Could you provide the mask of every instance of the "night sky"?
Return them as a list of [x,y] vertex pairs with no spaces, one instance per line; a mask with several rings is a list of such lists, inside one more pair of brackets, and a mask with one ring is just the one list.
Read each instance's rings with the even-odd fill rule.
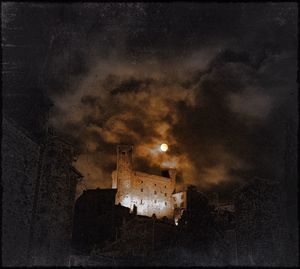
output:
[[[297,130],[297,5],[293,3],[226,3],[204,4],[168,3],[78,3],[68,4],[6,3],[2,5],[4,112],[28,130],[34,130],[36,115],[43,113],[44,105],[37,99],[42,95],[48,96],[54,105],[50,114],[50,121],[59,133],[74,143],[80,154],[76,166],[85,177],[84,183],[88,188],[101,187],[111,187],[111,172],[116,168],[116,145],[120,143],[134,144],[134,169],[157,174],[160,166],[176,166],[180,172],[180,179],[187,184],[194,184],[203,189],[230,189],[254,176],[274,181],[283,176],[287,134],[287,127]],[[169,151],[162,154],[158,149],[161,143],[169,144]]]

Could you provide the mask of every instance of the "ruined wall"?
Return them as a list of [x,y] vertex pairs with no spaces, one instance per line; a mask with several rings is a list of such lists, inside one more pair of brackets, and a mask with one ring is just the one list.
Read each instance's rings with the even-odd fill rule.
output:
[[172,195],[173,198],[174,208],[186,209],[187,204],[186,206],[187,199],[186,195],[187,195],[186,191],[182,191],[184,192],[179,192]]
[[178,222],[182,215],[184,210],[186,210],[187,206],[187,192],[185,191],[181,192],[179,192],[172,195],[174,206],[174,220],[176,225],[178,225]]
[[33,203],[34,188],[37,172],[37,165],[39,153],[39,145],[30,139],[28,135],[17,127],[11,122],[3,118],[3,132],[1,152],[2,154],[2,185],[3,189],[2,206],[2,260],[4,266],[26,266],[26,258],[29,241],[29,234]]

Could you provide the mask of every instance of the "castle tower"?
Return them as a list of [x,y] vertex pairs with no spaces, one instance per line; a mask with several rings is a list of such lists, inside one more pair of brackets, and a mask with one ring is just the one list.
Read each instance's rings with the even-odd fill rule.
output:
[[123,145],[118,145],[117,148],[117,169],[116,180],[117,185],[116,204],[117,204],[121,203],[123,206],[130,207],[131,201],[130,193],[131,191],[131,187],[132,165],[132,156],[133,146]]

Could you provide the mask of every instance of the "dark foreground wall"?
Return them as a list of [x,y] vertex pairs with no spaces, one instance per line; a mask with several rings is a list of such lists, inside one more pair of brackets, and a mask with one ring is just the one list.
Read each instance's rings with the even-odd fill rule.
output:
[[3,189],[2,206],[2,261],[4,266],[26,266],[26,257],[28,249],[29,239],[29,234],[32,212],[34,191],[34,187],[36,178],[39,149],[39,145],[29,138],[25,133],[15,126],[13,122],[3,119],[3,127],[2,147],[1,151],[2,157],[2,185]]
[[25,266],[38,265],[51,266],[56,265],[61,266],[68,265],[72,231],[74,201],[77,182],[83,176],[72,166],[73,158],[73,149],[71,145],[52,135],[48,135],[43,144],[38,143],[24,130],[18,127],[15,122],[3,118],[2,157],[2,185],[3,189],[2,210],[2,260],[4,266]]
[[72,145],[55,136],[48,136],[44,144],[40,160],[40,169],[38,191],[34,215],[34,219],[32,239],[32,246],[30,256],[30,265],[39,266],[64,266],[68,264],[71,243],[72,229],[73,211],[75,199],[76,186],[78,181],[82,176],[72,165],[74,154]]
[[88,253],[96,246],[104,246],[107,241],[114,241],[119,236],[120,232],[119,230],[123,220],[129,217],[129,209],[120,205],[115,205],[115,201],[116,189],[90,189],[83,192],[83,193],[77,200],[75,206],[72,245],[74,249],[81,252]]

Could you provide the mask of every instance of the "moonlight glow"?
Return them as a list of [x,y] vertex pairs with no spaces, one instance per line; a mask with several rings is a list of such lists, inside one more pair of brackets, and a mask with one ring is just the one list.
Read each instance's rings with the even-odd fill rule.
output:
[[163,144],[162,143],[160,147],[163,152],[166,152],[168,149],[168,145],[164,143]]

